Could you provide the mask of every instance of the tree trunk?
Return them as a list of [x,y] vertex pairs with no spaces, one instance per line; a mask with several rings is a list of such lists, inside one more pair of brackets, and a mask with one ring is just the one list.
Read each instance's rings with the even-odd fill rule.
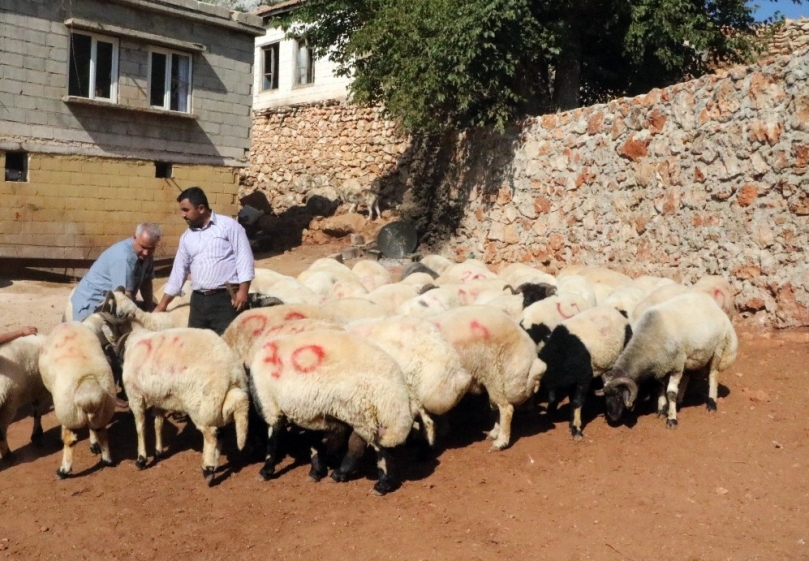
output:
[[555,71],[554,82],[554,106],[560,111],[565,111],[579,107],[579,91],[581,83],[581,70],[579,57],[570,53],[560,55]]

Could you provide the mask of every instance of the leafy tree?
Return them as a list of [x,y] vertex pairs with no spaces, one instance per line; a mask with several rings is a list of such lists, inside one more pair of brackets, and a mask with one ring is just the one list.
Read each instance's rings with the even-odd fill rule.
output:
[[494,124],[501,130],[508,121],[523,113],[568,109],[622,95],[633,95],[707,73],[716,62],[747,62],[755,49],[752,8],[741,0],[309,0],[283,22],[291,36],[305,36],[317,56],[328,55],[338,66],[338,74],[354,76],[350,92],[355,103],[380,104],[408,130],[429,132]]

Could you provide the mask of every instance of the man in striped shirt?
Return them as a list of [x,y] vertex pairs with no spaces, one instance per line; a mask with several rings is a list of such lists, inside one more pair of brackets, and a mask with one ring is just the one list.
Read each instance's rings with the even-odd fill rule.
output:
[[210,208],[204,191],[198,187],[189,187],[177,197],[181,215],[190,227],[181,237],[171,274],[164,290],[164,295],[154,312],[165,311],[169,303],[180,293],[186,277],[190,272],[192,293],[190,303],[189,327],[209,328],[221,335],[232,320],[247,304],[249,287],[254,275],[254,260],[247,236],[243,228],[236,220],[216,213]]

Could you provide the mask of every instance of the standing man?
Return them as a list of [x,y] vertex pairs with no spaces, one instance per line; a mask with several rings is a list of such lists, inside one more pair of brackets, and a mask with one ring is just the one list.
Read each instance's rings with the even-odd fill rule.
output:
[[71,298],[73,313],[72,321],[81,321],[94,312],[97,307],[102,304],[106,293],[120,287],[124,288],[127,296],[134,301],[139,290],[144,302],[144,307],[148,312],[154,308],[152,283],[154,275],[153,266],[153,253],[162,236],[161,227],[152,223],[142,223],[137,226],[133,237],[117,243],[105,250],[93,264],[88,272],[78,284]]
[[168,305],[180,292],[186,276],[190,273],[192,293],[190,303],[189,327],[209,328],[221,335],[229,324],[247,304],[249,287],[254,275],[254,259],[245,230],[235,219],[213,213],[204,192],[200,187],[190,187],[182,192],[177,198],[181,215],[190,227],[181,237],[170,277],[165,287],[164,295],[154,312],[165,311]]

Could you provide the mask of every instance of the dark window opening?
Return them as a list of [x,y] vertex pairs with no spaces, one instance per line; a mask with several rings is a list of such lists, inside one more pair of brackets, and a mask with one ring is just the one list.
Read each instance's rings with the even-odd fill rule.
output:
[[5,181],[24,182],[28,181],[28,154],[25,152],[6,152],[5,157]]
[[167,56],[161,53],[152,53],[151,83],[150,94],[150,105],[161,107],[165,105],[165,80]]
[[172,163],[166,162],[155,162],[155,178],[173,178],[173,167]]
[[90,72],[92,53],[92,37],[76,33],[71,33],[70,56],[69,95],[73,96],[90,97]]
[[278,80],[279,48],[279,44],[277,43],[263,48],[264,62],[264,68],[262,89],[265,90],[276,89],[279,87]]

